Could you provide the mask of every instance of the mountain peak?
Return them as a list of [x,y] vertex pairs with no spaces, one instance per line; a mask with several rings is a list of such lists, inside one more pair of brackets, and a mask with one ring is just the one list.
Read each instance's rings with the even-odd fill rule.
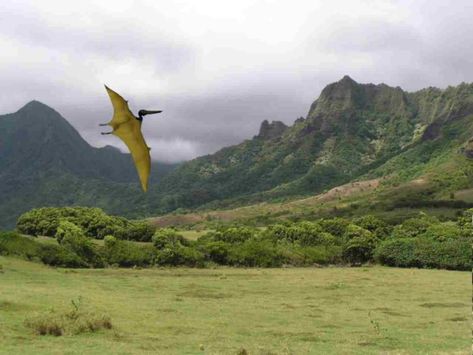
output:
[[258,138],[267,139],[272,139],[280,136],[284,133],[283,132],[289,127],[280,121],[273,121],[269,124],[268,120],[264,120],[261,124],[259,132],[257,136]]
[[49,113],[47,114],[53,113],[57,115],[59,115],[59,113],[49,106],[41,102],[36,100],[32,100],[19,109],[18,112],[40,112]]
[[47,108],[52,109],[52,108],[45,104],[39,101],[35,100],[31,100],[20,109],[35,108]]
[[341,80],[339,80],[339,83],[355,83],[356,85],[356,81],[354,81],[350,76],[346,75],[345,74]]

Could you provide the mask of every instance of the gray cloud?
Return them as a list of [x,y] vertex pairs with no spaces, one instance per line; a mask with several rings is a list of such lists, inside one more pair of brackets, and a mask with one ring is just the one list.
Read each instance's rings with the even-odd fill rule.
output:
[[111,106],[102,85],[106,83],[127,98],[134,112],[141,108],[162,109],[164,113],[145,120],[144,131],[152,150],[153,158],[165,161],[179,161],[214,152],[224,146],[238,143],[255,135],[262,120],[281,120],[288,124],[305,114],[324,86],[348,74],[359,82],[385,83],[412,91],[428,86],[444,87],[473,79],[473,46],[468,45],[473,28],[473,2],[462,0],[447,4],[443,1],[311,1],[265,1],[216,2],[211,0],[170,2],[145,0],[137,1],[119,0],[112,2],[85,1],[75,4],[52,0],[37,2],[24,0],[3,3],[0,19],[0,44],[2,51],[0,62],[0,113],[13,112],[34,98],[55,108],[67,118],[92,145],[112,144],[125,150],[116,138],[100,136],[98,122],[105,122],[111,117]]

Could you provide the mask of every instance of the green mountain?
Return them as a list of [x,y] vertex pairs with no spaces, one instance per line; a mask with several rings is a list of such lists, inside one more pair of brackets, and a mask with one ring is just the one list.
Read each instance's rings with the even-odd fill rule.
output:
[[[219,208],[291,196],[301,196],[317,193],[355,179],[396,175],[398,180],[413,178],[450,160],[457,160],[454,168],[463,172],[450,170],[445,173],[444,180],[449,181],[449,174],[461,175],[454,184],[450,181],[450,189],[465,189],[472,186],[471,163],[466,154],[459,152],[473,136],[473,84],[463,84],[443,90],[431,88],[411,93],[387,85],[359,84],[346,75],[339,81],[325,87],[320,96],[311,106],[306,118],[298,118],[290,128],[279,122],[263,122],[259,134],[253,138],[235,146],[225,148],[214,154],[198,158],[183,164],[166,177],[161,184],[162,189],[153,203],[153,209],[161,212],[170,211],[180,207],[192,208],[203,205],[210,208]],[[469,153],[471,158],[471,141]]]
[[[145,198],[137,183],[137,177],[131,157],[110,146],[102,148],[95,148],[89,145],[78,133],[58,112],[39,102],[33,100],[15,113],[0,116],[0,227],[11,227],[20,213],[35,207],[49,206],[81,205],[102,207],[113,213],[124,213],[132,215],[144,204]],[[159,180],[176,166],[168,164],[153,163],[153,179]]]
[[76,205],[101,207],[109,213],[133,217],[154,216],[180,209],[208,209],[227,208],[259,202],[311,196],[349,182],[378,179],[385,188],[364,203],[383,208],[421,203],[436,203],[447,200],[473,202],[473,84],[463,84],[443,90],[430,88],[411,93],[383,84],[359,84],[347,76],[325,87],[304,118],[298,118],[291,127],[277,121],[264,121],[257,135],[237,145],[224,148],[214,154],[197,158],[179,165],[153,164],[152,183],[147,194],[141,192],[130,156],[111,147],[94,148],[84,141],[73,127],[53,109],[34,100],[14,114],[0,116],[0,227],[11,227],[19,214],[34,207]]

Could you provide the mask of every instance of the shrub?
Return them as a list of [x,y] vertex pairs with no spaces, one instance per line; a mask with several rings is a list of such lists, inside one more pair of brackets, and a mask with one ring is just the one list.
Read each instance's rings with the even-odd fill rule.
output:
[[279,242],[284,241],[292,243],[297,243],[303,246],[330,245],[336,244],[336,238],[329,233],[323,231],[322,227],[319,224],[311,222],[299,222],[287,226],[285,225],[278,224],[268,227],[262,234],[262,238],[269,239],[275,242]]
[[222,241],[209,241],[211,242],[203,243],[199,244],[198,248],[203,254],[206,259],[219,264],[228,264],[228,257],[230,253],[231,245]]
[[53,244],[44,244],[40,243],[35,240],[20,235],[15,232],[8,232],[6,233],[0,233],[0,254],[16,256],[30,260],[37,260],[51,266],[68,267],[86,267],[89,265],[77,255],[71,251],[59,245]]
[[354,224],[349,224],[346,229],[344,236],[345,243],[343,247],[342,255],[344,260],[353,264],[357,264],[366,262],[372,259],[374,251],[379,240],[372,232]]
[[471,240],[467,238],[450,239],[442,242],[426,238],[402,238],[400,239],[391,239],[383,241],[378,247],[375,252],[375,258],[379,263],[390,266],[409,267],[442,268],[457,270],[470,270],[472,266],[472,261]]
[[145,221],[128,221],[118,234],[119,234],[120,239],[124,239],[129,240],[145,242],[150,242],[156,230],[156,228],[149,223]]
[[392,231],[392,227],[390,226],[384,221],[374,216],[370,215],[366,215],[361,217],[360,217],[353,220],[353,224],[357,225],[371,232],[380,239],[385,239],[390,235]]
[[347,228],[350,223],[350,222],[342,218],[334,218],[330,219],[323,219],[317,222],[322,227],[323,231],[327,232],[336,237],[342,237],[345,233]]
[[434,224],[428,226],[425,232],[421,234],[421,236],[432,240],[441,241],[446,241],[450,239],[453,239],[462,237],[462,231],[460,227],[456,223],[452,222],[446,222],[442,223]]
[[81,237],[85,234],[84,233],[81,228],[77,226],[73,223],[66,220],[61,220],[58,225],[57,229],[56,230],[55,237],[58,241],[60,244],[66,236],[69,238],[77,238]]
[[277,247],[273,243],[268,240],[260,240],[254,238],[247,240],[243,243],[237,244],[230,250],[229,261],[232,264],[237,266],[262,267],[276,267],[280,266],[284,263],[284,259],[283,255]]
[[245,226],[241,227],[232,227],[223,229],[218,231],[219,233],[214,234],[214,239],[220,241],[232,244],[241,243],[251,238],[257,234],[256,230]]
[[80,268],[87,267],[90,265],[76,254],[60,245],[50,244],[40,244],[39,259],[45,264],[53,266],[61,267]]
[[461,238],[463,239],[451,239],[439,242],[434,240],[434,241],[424,238],[420,238],[417,247],[416,253],[424,268],[436,268],[456,270],[471,270],[473,265],[472,260],[472,256],[471,239]]
[[420,260],[419,261],[416,255],[417,243],[417,238],[400,238],[396,239],[389,239],[382,242],[380,244],[377,248],[374,255],[375,260],[384,265],[402,267],[422,267]]
[[163,248],[158,251],[156,257],[156,263],[160,265],[167,265],[176,266],[180,265],[193,266],[204,266],[204,257],[203,253],[193,248],[184,246],[180,244],[174,245],[167,245]]
[[393,230],[391,236],[395,238],[412,238],[417,237],[426,232],[429,227],[433,224],[437,224],[438,220],[432,217],[429,217],[422,213],[418,218],[413,218],[405,220],[402,224],[396,226]]
[[142,241],[150,241],[155,229],[154,227],[144,221],[130,221],[125,218],[121,217],[107,215],[104,211],[98,208],[78,207],[63,207],[59,208],[49,207],[43,208],[33,209],[21,215],[17,221],[17,230],[24,234],[35,235],[54,236],[57,232],[60,222],[65,220],[70,222],[81,228],[86,236],[99,239],[103,239],[107,235],[114,235],[122,239]]
[[104,239],[104,247],[103,252],[106,262],[111,265],[115,264],[123,267],[142,266],[146,266],[153,265],[155,261],[156,252],[153,246],[149,245],[139,245],[133,242],[117,239],[112,236],[106,236]]
[[31,260],[39,256],[40,244],[34,240],[26,237],[24,237],[15,232],[0,232],[0,255],[7,255],[18,256],[26,259]]
[[90,239],[84,236],[81,228],[68,221],[60,221],[56,234],[56,238],[61,245],[66,249],[76,254],[90,266],[99,267],[103,267],[104,265],[102,258],[97,249],[97,248]]
[[191,243],[173,229],[168,228],[164,228],[157,231],[152,238],[154,247],[158,249],[156,255],[156,263],[160,265],[170,265],[175,266],[179,265],[196,266],[203,266],[204,262],[204,256],[202,252],[190,246]]
[[168,246],[173,246],[180,245],[187,246],[188,242],[183,236],[177,233],[174,229],[168,228],[163,228],[156,231],[152,238],[153,245],[158,249],[162,249]]
[[297,246],[287,247],[281,250],[281,252],[284,258],[284,263],[295,266],[308,266],[316,264],[323,265],[341,263],[341,247],[333,245],[329,246],[319,245],[321,246],[315,246],[303,247]]
[[347,242],[343,247],[342,256],[344,260],[352,264],[359,264],[367,262],[372,260],[374,251],[378,243],[379,239],[370,232],[366,231],[363,235],[351,238]]

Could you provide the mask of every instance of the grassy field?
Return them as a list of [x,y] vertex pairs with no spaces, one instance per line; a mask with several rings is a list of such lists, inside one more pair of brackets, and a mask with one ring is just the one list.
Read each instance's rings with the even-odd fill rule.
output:
[[[339,268],[238,269],[234,268],[200,269],[176,268],[150,269],[56,269],[14,258],[0,257],[0,353],[15,354],[246,354],[273,354],[369,354],[470,353],[471,341],[470,313],[471,309],[471,273],[435,270],[401,269],[379,267]],[[85,306],[110,316],[113,329],[76,335],[52,336],[35,335],[25,324],[25,319],[51,310],[62,311],[71,308],[71,301],[80,298]]]

